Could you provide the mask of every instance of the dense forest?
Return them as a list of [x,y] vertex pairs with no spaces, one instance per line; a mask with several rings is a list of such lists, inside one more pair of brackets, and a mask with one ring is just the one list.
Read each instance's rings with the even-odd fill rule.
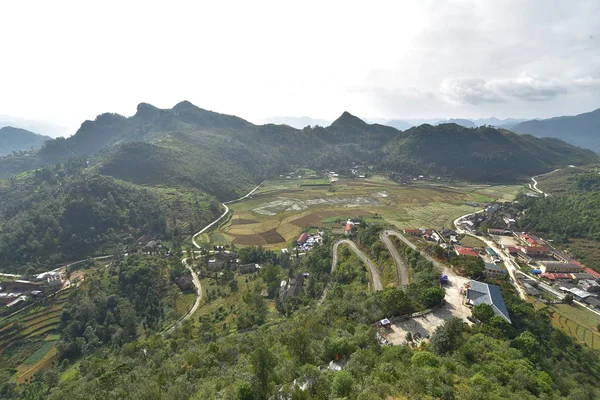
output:
[[[45,167],[21,176],[0,182],[0,264],[6,272],[11,271],[27,273],[53,268],[57,263],[82,259],[88,256],[125,250],[125,243],[134,244],[134,240],[144,234],[150,234],[158,238],[167,238],[191,232],[180,232],[173,213],[185,207],[180,199],[165,201],[161,198],[162,190],[140,187],[86,170],[84,159],[72,159],[69,163]],[[188,205],[185,213],[189,221],[195,221],[195,226],[202,226],[215,218],[219,211],[218,202],[199,192],[194,194],[193,204]],[[130,236],[129,243],[124,239]]]
[[[476,308],[473,313],[481,322],[470,326],[457,319],[449,319],[435,331],[429,344],[422,342],[414,346],[382,346],[377,340],[373,323],[386,312],[389,305],[402,308],[410,294],[394,288],[378,293],[367,293],[355,260],[350,253],[341,255],[340,263],[355,273],[339,275],[324,302],[318,307],[308,288],[301,294],[304,299],[289,316],[259,320],[251,330],[210,330],[205,322],[198,325],[188,324],[169,337],[147,334],[130,341],[134,332],[132,322],[151,325],[160,308],[160,300],[139,301],[147,298],[154,299],[160,281],[138,280],[140,274],[152,276],[160,271],[139,258],[125,260],[101,275],[102,279],[93,278],[83,286],[86,293],[74,294],[81,299],[64,312],[62,341],[65,349],[80,344],[81,356],[63,351],[63,362],[19,388],[5,383],[0,389],[4,398],[52,399],[132,398],[137,399],[259,399],[278,398],[301,399],[379,399],[383,398],[462,399],[512,398],[517,399],[593,399],[599,396],[600,363],[597,355],[578,345],[570,338],[550,325],[549,316],[514,296],[509,285],[503,285],[502,289],[512,321],[510,325],[484,305]],[[275,262],[274,269],[262,271],[250,279],[249,290],[242,295],[249,311],[265,312],[259,291],[268,281],[301,271],[316,271],[327,268],[329,245],[315,250],[319,255],[294,266],[282,267],[280,257],[261,250],[250,251],[245,257],[265,257]],[[417,271],[416,285],[429,286],[434,277],[417,252],[401,250]],[[93,312],[93,307],[103,304],[101,312]],[[407,344],[416,340],[407,336]],[[401,308],[399,315],[409,312]],[[339,367],[329,369],[332,362]]]

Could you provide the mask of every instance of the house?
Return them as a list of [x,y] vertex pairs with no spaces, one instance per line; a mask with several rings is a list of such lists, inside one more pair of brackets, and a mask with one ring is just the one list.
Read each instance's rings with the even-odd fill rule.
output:
[[590,274],[586,272],[580,272],[578,273],[571,273],[571,274],[574,278],[575,279],[579,281],[586,280],[594,280],[594,277]]
[[518,252],[517,250],[517,257],[528,264],[530,264],[534,263],[534,262],[533,258],[519,250]]
[[289,297],[297,297],[302,293],[302,289],[304,284],[305,277],[303,273],[298,273],[295,278],[291,278],[289,281],[282,280],[280,286],[280,297],[282,301]]
[[556,273],[554,272],[563,273],[570,273],[581,272],[582,268],[578,265],[574,264],[555,261],[539,261],[540,269],[544,273]]
[[62,282],[59,275],[58,275],[50,274],[52,275],[47,275],[45,283],[45,285],[51,288],[57,288],[62,287]]
[[552,256],[556,258],[558,260],[564,262],[570,262],[573,258],[567,255],[566,253],[553,249],[552,252]]
[[591,280],[580,280],[578,284],[579,288],[590,293],[599,293],[600,291],[600,284],[594,280],[590,279]]
[[183,291],[192,289],[194,285],[193,284],[193,279],[191,275],[192,274],[185,274],[177,278],[176,282],[180,288]]
[[161,241],[159,240],[152,240],[147,243],[147,244],[143,246],[143,250],[146,251],[154,251],[161,247]]
[[584,267],[584,271],[591,275],[596,279],[600,279],[600,273],[599,273],[592,269],[588,267]]
[[570,274],[564,273],[541,273],[540,276],[547,279],[551,281],[560,280],[572,280],[573,278],[574,277]]
[[543,255],[547,253],[548,253],[548,248],[540,246],[519,246],[520,250],[524,253],[530,255]]
[[455,236],[457,235],[457,232],[451,229],[447,228],[443,228],[441,231],[441,234],[446,237]]
[[576,288],[565,289],[564,287],[560,287],[560,289],[564,292],[569,292],[573,294],[574,298],[578,300],[582,300],[594,295],[586,291]]
[[509,253],[511,255],[518,255],[516,254],[520,251],[519,250],[517,247],[513,246],[504,246],[505,251]]
[[344,232],[345,235],[350,235],[354,226],[354,222],[350,220],[348,220],[345,225]]
[[478,257],[478,253],[474,250],[471,248],[464,247],[456,245],[454,248],[457,255],[462,256],[469,256]]
[[16,307],[24,304],[25,301],[26,303],[27,297],[28,296],[20,296],[14,300],[6,305],[7,308],[16,308]]
[[249,263],[251,264],[243,264],[239,266],[239,272],[242,274],[247,274],[256,272],[260,267],[259,264],[253,263]]
[[500,257],[499,256],[494,249],[490,247],[486,247],[485,250],[486,252],[492,260],[496,261],[496,260],[500,261]]
[[484,266],[484,272],[487,277],[495,278],[505,276],[507,273],[506,269],[495,264],[491,263],[485,263]]
[[536,297],[540,295],[540,291],[529,283],[524,282],[523,285],[524,288],[527,295],[531,296]]
[[301,234],[297,241],[298,245],[303,245],[307,240],[309,236],[307,232]]
[[16,280],[10,281],[2,282],[2,287],[4,291],[17,292],[22,292],[39,289],[41,283],[24,280]]
[[583,302],[587,304],[591,307],[595,309],[600,309],[600,301],[598,298],[591,296],[584,299],[583,298]]
[[418,229],[405,229],[404,232],[405,234],[413,236],[419,236],[421,235],[421,231]]
[[514,235],[518,241],[519,241],[525,246],[537,247],[541,247],[543,246],[542,241],[539,237],[536,236],[531,234],[521,233],[515,233]]
[[506,320],[509,324],[511,321],[508,311],[504,302],[500,287],[473,280],[470,280],[466,286],[465,299],[465,303],[470,306],[475,306],[481,304],[487,304],[491,306],[495,315],[499,316]]

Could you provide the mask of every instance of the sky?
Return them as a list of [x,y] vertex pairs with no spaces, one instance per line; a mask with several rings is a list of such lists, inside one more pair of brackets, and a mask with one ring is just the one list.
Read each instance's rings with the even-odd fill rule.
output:
[[600,108],[600,1],[505,0],[499,1],[264,1],[165,1],[101,0],[73,1],[22,0],[1,2],[0,115],[47,121],[75,130],[85,120],[108,111],[132,116],[141,101],[167,109],[186,99],[202,108],[237,115],[254,122],[272,116],[306,116],[333,120],[345,110],[364,118],[380,118],[495,117],[539,118],[580,113]]

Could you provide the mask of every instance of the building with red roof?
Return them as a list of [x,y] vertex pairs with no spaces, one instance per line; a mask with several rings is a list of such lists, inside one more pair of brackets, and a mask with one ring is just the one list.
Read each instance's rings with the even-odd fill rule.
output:
[[308,233],[302,233],[298,239],[298,241],[297,239],[298,244],[304,244],[307,240],[309,236],[308,237]]
[[593,276],[594,278],[599,279],[600,279],[600,273],[588,267],[584,267],[584,271]]
[[471,256],[478,257],[478,254],[474,249],[460,246],[455,246],[454,248],[457,255],[462,256]]

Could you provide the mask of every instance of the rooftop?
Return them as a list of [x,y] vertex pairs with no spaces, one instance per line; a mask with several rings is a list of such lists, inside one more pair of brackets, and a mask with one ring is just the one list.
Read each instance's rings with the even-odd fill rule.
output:
[[473,305],[486,304],[492,306],[495,314],[503,318],[511,324],[511,320],[499,287],[495,285],[490,285],[479,281],[469,280],[469,287],[467,290],[466,297]]

